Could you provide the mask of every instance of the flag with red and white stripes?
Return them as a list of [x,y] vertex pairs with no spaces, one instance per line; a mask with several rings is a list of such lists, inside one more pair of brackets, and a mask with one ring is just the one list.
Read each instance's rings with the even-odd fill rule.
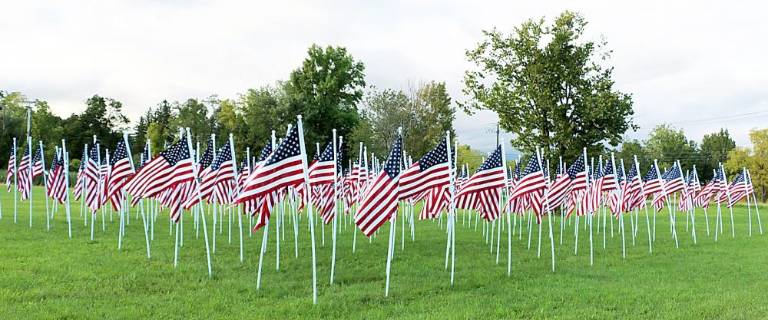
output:
[[66,202],[68,196],[66,191],[67,189],[66,180],[67,170],[64,165],[63,156],[61,152],[57,152],[52,162],[52,166],[50,170],[48,185],[48,196],[62,204]]
[[18,172],[18,189],[21,193],[21,199],[24,200],[28,199],[30,197],[31,187],[31,168],[30,159],[29,148],[25,148],[24,153],[19,163]]
[[433,188],[440,189],[446,186],[450,183],[450,163],[447,148],[447,140],[443,139],[436,147],[425,154],[424,156],[401,173],[399,183],[401,199],[411,199]]
[[[255,168],[251,174],[247,177],[243,188],[235,199],[234,203],[238,204],[247,202],[251,200],[259,200],[275,193],[279,193],[270,199],[275,199],[279,195],[285,193],[289,187],[296,187],[304,182],[304,168],[303,159],[304,155],[301,151],[298,127],[292,127],[285,139],[280,143],[271,155],[260,165]],[[253,229],[258,229],[265,225],[269,218],[269,214],[268,210],[259,210],[259,217]]]
[[489,156],[472,176],[463,183],[461,188],[456,196],[457,207],[464,209],[474,209],[478,211],[485,220],[495,220],[500,214],[500,190],[506,186],[506,179],[505,168],[502,162],[502,157],[501,146],[497,146],[494,152],[489,155]]
[[13,182],[13,178],[17,171],[16,168],[16,148],[15,143],[11,148],[10,152],[10,156],[8,161],[6,175],[6,182],[7,192],[11,192],[11,186]]
[[114,209],[118,211],[122,209],[122,203],[124,199],[124,187],[133,177],[135,173],[133,166],[128,155],[129,150],[124,140],[119,140],[114,150],[109,162],[109,174],[105,181],[106,189],[106,197],[111,203]]
[[84,175],[84,191],[86,195],[85,201],[88,208],[90,208],[92,213],[95,214],[101,205],[100,201],[100,188],[102,176],[101,175],[101,167],[99,159],[99,144],[95,143],[88,152],[88,156],[85,161],[86,161]]
[[233,200],[236,183],[235,176],[236,178],[235,171],[234,160],[232,156],[234,152],[233,147],[229,141],[219,149],[215,158],[210,167],[210,174],[214,175],[213,184],[213,202],[223,204],[230,204]]
[[379,173],[371,182],[362,198],[358,209],[355,215],[355,223],[360,230],[368,237],[372,236],[386,221],[393,219],[397,212],[400,197],[398,187],[401,170],[402,156],[402,137],[398,135],[388,157],[384,164],[384,168]]
[[81,197],[84,189],[85,166],[87,162],[87,156],[88,148],[84,148],[83,153],[81,157],[81,161],[76,175],[76,180],[73,192],[74,199],[78,201]]
[[[143,166],[125,186],[125,190],[134,197],[149,198],[158,195],[167,190],[175,190],[178,185],[193,181],[194,177],[194,164],[190,152],[187,137],[183,136],[179,141],[175,143]],[[172,197],[174,202],[183,200],[180,198]],[[174,192],[174,195],[179,196],[180,192]]]

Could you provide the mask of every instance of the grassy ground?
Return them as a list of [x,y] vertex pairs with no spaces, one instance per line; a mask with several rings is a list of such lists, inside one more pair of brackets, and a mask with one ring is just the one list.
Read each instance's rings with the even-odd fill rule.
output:
[[[42,190],[36,189],[33,228],[29,229],[28,202],[19,202],[18,224],[13,224],[13,194],[3,193],[0,226],[0,314],[4,319],[21,318],[321,318],[696,318],[754,319],[768,317],[768,295],[765,272],[768,261],[768,236],[760,236],[755,222],[752,237],[747,235],[747,209],[741,206],[735,209],[736,238],[731,238],[729,216],[725,214],[725,232],[716,244],[706,233],[703,212],[697,212],[696,224],[699,243],[694,245],[683,215],[678,216],[679,250],[670,237],[667,212],[657,217],[657,234],[653,254],[649,254],[645,221],[643,213],[635,247],[627,237],[627,259],[622,259],[618,222],[612,238],[608,227],[606,250],[602,246],[603,233],[594,233],[594,265],[590,267],[588,230],[580,230],[579,253],[574,255],[573,224],[567,229],[562,246],[559,242],[559,219],[555,223],[557,271],[552,273],[546,222],[541,258],[536,257],[537,232],[535,227],[530,251],[527,247],[527,233],[513,239],[513,273],[506,275],[506,229],[502,235],[501,258],[498,266],[479,229],[469,229],[458,219],[455,286],[449,286],[449,273],[444,271],[445,233],[435,222],[416,222],[416,241],[407,240],[402,251],[399,225],[390,296],[384,298],[385,266],[388,225],[372,243],[359,236],[355,255],[351,253],[352,226],[342,227],[339,235],[335,284],[329,285],[331,246],[330,227],[326,227],[325,246],[321,245],[320,227],[317,231],[319,304],[313,307],[311,298],[310,245],[306,219],[300,223],[299,258],[294,258],[292,225],[288,224],[282,248],[280,271],[275,270],[274,225],[270,235],[261,290],[255,290],[261,231],[250,236],[245,230],[245,262],[240,264],[237,232],[228,243],[227,228],[217,235],[217,250],[213,258],[214,278],[208,279],[202,231],[196,240],[190,215],[185,222],[185,240],[178,267],[173,267],[173,238],[169,233],[167,214],[161,214],[156,223],[151,260],[147,260],[141,220],[132,211],[122,251],[117,250],[118,218],[107,219],[105,232],[99,215],[94,241],[90,241],[90,227],[85,227],[77,204],[73,205],[73,239],[68,239],[64,211],[59,209],[50,232],[46,231]],[[714,210],[710,210],[710,228],[714,230]]]

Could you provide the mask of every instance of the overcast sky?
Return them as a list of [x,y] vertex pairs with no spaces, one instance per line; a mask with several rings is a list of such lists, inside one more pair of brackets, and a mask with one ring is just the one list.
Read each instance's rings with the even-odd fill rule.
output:
[[[565,9],[581,12],[588,21],[588,39],[605,39],[614,53],[612,58],[618,89],[634,95],[635,120],[642,128],[629,137],[644,138],[653,125],[666,121],[684,129],[688,136],[699,141],[704,134],[726,126],[740,145],[749,145],[748,133],[751,128],[764,128],[768,119],[768,82],[766,5],[759,3],[724,1],[577,1],[266,1],[17,1],[3,0],[0,24],[0,89],[24,92],[29,98],[49,101],[55,113],[65,116],[84,110],[84,100],[95,93],[123,101],[126,113],[134,122],[143,111],[164,99],[179,100],[211,96],[233,97],[247,89],[286,79],[305,57],[307,47],[313,44],[346,46],[354,57],[366,63],[366,82],[379,88],[407,89],[410,84],[433,80],[446,82],[454,100],[465,101],[461,93],[463,72],[469,67],[463,52],[481,40],[481,31],[495,27],[505,32],[529,18],[545,16],[550,19]],[[460,140],[486,152],[493,147],[492,131],[496,116],[488,112],[470,116],[459,113],[455,124]]]

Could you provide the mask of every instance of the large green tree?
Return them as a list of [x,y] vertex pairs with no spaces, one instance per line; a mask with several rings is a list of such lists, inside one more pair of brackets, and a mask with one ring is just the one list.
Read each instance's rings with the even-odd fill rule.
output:
[[398,127],[402,127],[404,136],[404,147],[408,154],[417,159],[433,148],[445,138],[446,132],[451,132],[452,139],[456,139],[452,122],[455,117],[455,109],[445,87],[445,83],[429,82],[418,86],[408,93],[398,90],[387,89],[379,91],[375,90],[368,93],[361,109],[361,120],[357,127],[352,131],[351,141],[355,144],[361,141],[367,145],[370,151],[383,154],[388,151],[396,135]]
[[645,143],[645,151],[648,157],[649,161],[658,160],[660,170],[666,167],[670,167],[676,160],[680,160],[683,170],[690,169],[700,159],[698,155],[696,143],[687,139],[682,129],[677,129],[665,124],[654,127]]
[[717,168],[719,163],[723,163],[727,160],[729,152],[736,147],[736,143],[730,136],[728,130],[724,129],[719,129],[721,131],[704,135],[700,147],[700,164],[698,169],[699,177],[705,180],[709,180],[713,175],[713,169]]
[[271,131],[276,129],[276,134],[283,134],[286,130],[289,123],[295,122],[295,119],[290,119],[287,115],[287,110],[285,94],[280,84],[275,87],[266,86],[256,89],[248,89],[245,93],[240,96],[239,103],[244,123],[243,142],[246,146],[253,148],[252,154],[256,154],[264,147],[271,137]]
[[324,143],[330,140],[332,129],[336,129],[339,135],[347,136],[358,123],[357,103],[362,99],[365,85],[363,63],[356,60],[347,52],[346,48],[329,46],[324,48],[313,44],[308,50],[308,56],[299,68],[291,72],[289,80],[285,84],[285,91],[288,101],[288,121],[295,121],[295,116],[301,114],[303,118],[305,138],[308,144],[316,142]]
[[580,154],[583,147],[587,147],[591,154],[603,152],[605,143],[615,146],[620,142],[623,134],[628,130],[636,128],[631,119],[633,113],[631,96],[614,88],[613,68],[604,64],[610,55],[605,42],[596,43],[583,37],[587,21],[577,13],[566,11],[556,18],[552,25],[545,25],[544,19],[529,20],[514,29],[510,35],[496,30],[484,31],[485,38],[474,48],[466,52],[468,60],[476,67],[465,72],[464,91],[472,100],[462,105],[467,112],[482,109],[492,110],[498,114],[502,128],[515,134],[512,143],[518,149],[526,153],[533,153],[536,147],[543,147],[546,155],[564,155],[570,161]]
[[195,141],[206,142],[211,133],[211,125],[208,116],[208,107],[202,102],[196,99],[189,98],[184,102],[175,105],[176,115],[173,119],[173,123],[172,127],[190,128],[190,132],[194,143]]

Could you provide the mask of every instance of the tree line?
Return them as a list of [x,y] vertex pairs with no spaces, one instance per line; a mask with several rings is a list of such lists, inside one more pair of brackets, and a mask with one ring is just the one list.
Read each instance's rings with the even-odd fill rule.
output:
[[[0,106],[2,110],[2,134],[0,138],[0,150],[11,150],[12,137],[18,138],[19,159],[25,146],[27,106],[32,110],[32,135],[35,147],[40,140],[46,145],[46,159],[53,157],[54,145],[61,145],[61,138],[66,138],[73,169],[78,165],[86,143],[92,144],[94,134],[104,148],[113,147],[125,132],[129,130],[132,153],[139,154],[148,140],[155,154],[166,145],[178,138],[179,128],[190,127],[193,141],[205,147],[211,134],[216,134],[216,146],[222,145],[232,133],[240,159],[244,156],[246,147],[251,147],[253,157],[265,146],[275,129],[278,137],[282,136],[300,113],[303,117],[305,137],[309,154],[314,154],[316,142],[322,146],[331,140],[332,129],[345,138],[345,153],[356,159],[358,142],[364,142],[369,150],[383,158],[391,145],[397,127],[403,126],[409,151],[417,159],[443,138],[447,130],[454,134],[453,123],[456,110],[443,82],[432,81],[417,84],[408,90],[387,89],[381,90],[366,84],[363,63],[357,60],[342,47],[312,45],[308,50],[306,59],[290,73],[287,80],[247,90],[235,97],[222,98],[215,95],[204,98],[191,98],[181,101],[163,100],[147,108],[133,126],[126,117],[123,104],[118,99],[96,95],[84,100],[85,111],[64,118],[51,113],[48,103],[43,100],[30,101],[20,92],[0,91]],[[0,154],[0,161],[5,169],[10,153],[6,151]]]

